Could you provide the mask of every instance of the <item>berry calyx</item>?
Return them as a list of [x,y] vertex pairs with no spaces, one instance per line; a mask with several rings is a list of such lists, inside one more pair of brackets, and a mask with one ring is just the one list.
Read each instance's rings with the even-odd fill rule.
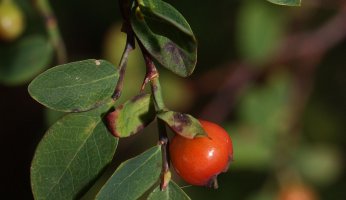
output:
[[17,38],[21,35],[24,29],[24,18],[20,8],[11,1],[3,1],[0,5],[0,39],[4,41],[12,41]]
[[202,120],[199,120],[201,124],[208,136],[206,137],[198,137],[191,139],[186,138],[177,134],[173,137],[169,147],[171,160],[176,172],[188,183],[192,185],[203,186],[212,186],[216,180],[217,175],[223,172],[227,171],[229,163],[233,158],[233,148],[231,138],[223,128],[214,123]]

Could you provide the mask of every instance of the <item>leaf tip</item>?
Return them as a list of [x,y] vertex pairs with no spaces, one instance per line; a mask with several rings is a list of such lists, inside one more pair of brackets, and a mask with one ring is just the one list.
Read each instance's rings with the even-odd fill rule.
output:
[[197,132],[194,137],[195,138],[204,137],[208,137],[208,134],[204,131],[200,131],[202,132]]
[[161,174],[161,177],[160,190],[163,191],[167,188],[171,180],[171,173],[168,169],[168,171]]

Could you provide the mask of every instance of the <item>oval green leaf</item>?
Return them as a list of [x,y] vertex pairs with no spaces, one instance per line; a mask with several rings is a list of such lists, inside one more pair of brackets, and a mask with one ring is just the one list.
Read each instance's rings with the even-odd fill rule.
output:
[[44,37],[37,35],[26,37],[18,41],[13,44],[8,45],[0,46],[0,82],[7,85],[16,85],[24,83],[31,80],[36,75],[49,65],[50,61],[52,60],[53,50],[51,43]]
[[89,110],[101,104],[112,96],[114,89],[115,89],[119,74],[115,67],[110,63],[104,60],[88,59],[90,60],[79,61],[57,66],[46,71],[34,79],[29,85],[28,90],[31,96],[40,103],[49,108],[60,111],[67,112],[79,112]]
[[161,150],[160,146],[155,146],[150,149],[136,157],[128,160],[121,164],[111,177],[101,189],[96,197],[97,200],[115,200],[113,199],[132,200],[137,199],[141,196],[151,187],[158,181],[161,171]]
[[182,14],[169,4],[161,0],[138,0],[140,9],[145,17],[149,19],[160,21],[160,23],[166,23],[172,26],[170,29],[177,29],[182,32],[190,36],[194,41],[196,39],[190,26]]
[[131,13],[131,22],[132,28],[140,42],[142,43],[144,47],[154,59],[156,63],[165,67],[176,74],[183,77],[189,76],[194,70],[197,60],[197,43],[194,37],[178,28],[170,23],[164,23],[168,21],[160,21],[155,18],[146,17],[144,14],[143,18],[139,17],[134,8]]
[[301,0],[266,0],[272,3],[280,5],[293,6],[300,6],[301,4]]
[[184,137],[192,139],[193,138],[199,136],[205,136],[207,135],[205,131],[201,125],[199,121],[190,115],[182,113],[171,111],[165,111],[158,114],[157,117],[162,120],[176,133]]
[[141,94],[136,96],[130,100],[119,106],[112,112],[107,115],[107,121],[109,129],[114,136],[119,137],[127,137],[137,133],[143,129],[148,125],[154,120],[156,115],[155,108],[151,94]]
[[160,186],[156,187],[149,195],[147,199],[150,200],[190,200],[189,196],[175,183],[172,181],[171,180],[167,188],[163,191],[160,190]]
[[74,113],[67,115],[53,125],[48,131],[37,147],[31,167],[31,182],[33,194],[36,199],[75,199],[81,196],[87,190],[100,174],[108,163],[112,160],[117,144],[117,139],[110,134],[102,121],[101,115],[111,107],[107,104],[97,109],[88,112],[80,113]]

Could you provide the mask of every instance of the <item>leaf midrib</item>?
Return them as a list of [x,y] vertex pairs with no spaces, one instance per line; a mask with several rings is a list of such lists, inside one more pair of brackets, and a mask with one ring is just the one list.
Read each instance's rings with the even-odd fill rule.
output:
[[[60,177],[59,178],[56,184],[53,185],[49,190],[46,196],[44,197],[47,198],[48,198],[54,188],[58,185],[59,185],[60,182],[62,178],[66,173],[69,170],[70,166],[75,159],[77,155],[84,146],[85,145],[87,140],[91,137],[92,134],[89,134],[84,141],[78,148],[76,152],[73,156],[72,158],[65,169],[64,170]],[[95,126],[94,126],[90,129],[90,133],[94,132],[93,131],[101,121],[102,120],[97,120],[95,124]],[[83,115],[81,116],[85,116],[87,115]]]
[[78,84],[69,85],[54,87],[46,87],[46,86],[42,89],[50,89],[48,90],[59,89],[72,88],[74,87],[83,86],[99,82],[100,81],[101,81],[112,78],[113,77],[117,76],[117,73],[114,73],[114,74],[107,76],[104,77],[100,79],[89,81],[91,82],[87,82]]
[[[127,176],[119,183],[117,185],[119,186],[126,180],[130,177],[136,172],[140,169],[138,168],[140,168],[148,162],[149,162],[149,161],[152,157],[156,156],[157,151],[158,153],[159,148],[157,148],[157,150],[140,165],[133,171]],[[116,170],[114,174],[121,170],[124,166],[127,163],[131,161],[132,160],[129,160],[125,162],[119,166],[117,170]],[[101,190],[105,188],[103,188],[99,191],[103,191]],[[97,197],[96,199],[98,199],[98,194]],[[134,157],[133,159],[135,159]],[[99,194],[101,194],[100,192]]]

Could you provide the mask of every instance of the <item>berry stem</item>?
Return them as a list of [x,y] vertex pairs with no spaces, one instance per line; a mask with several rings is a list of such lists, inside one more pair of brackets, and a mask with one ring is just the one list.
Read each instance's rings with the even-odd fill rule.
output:
[[218,189],[218,184],[217,175],[216,175],[212,177],[209,181],[206,186],[210,188],[217,189]]
[[58,65],[59,64],[63,64],[67,62],[67,57],[66,48],[63,39],[62,39],[55,15],[48,1],[49,0],[33,0],[33,2],[39,12],[44,19],[46,28],[47,29],[50,40],[55,50]]
[[[162,90],[159,79],[159,73],[150,55],[139,40],[137,40],[141,49],[146,65],[146,75],[142,87],[142,91],[146,84],[150,81],[151,91],[154,97],[155,105],[157,113],[167,110],[163,99]],[[169,146],[169,140],[167,135],[165,122],[159,119],[157,119],[159,138],[159,144],[161,145],[162,159],[162,165],[161,176],[160,189],[164,191],[167,187],[171,178],[171,173],[169,169],[170,167]]]

